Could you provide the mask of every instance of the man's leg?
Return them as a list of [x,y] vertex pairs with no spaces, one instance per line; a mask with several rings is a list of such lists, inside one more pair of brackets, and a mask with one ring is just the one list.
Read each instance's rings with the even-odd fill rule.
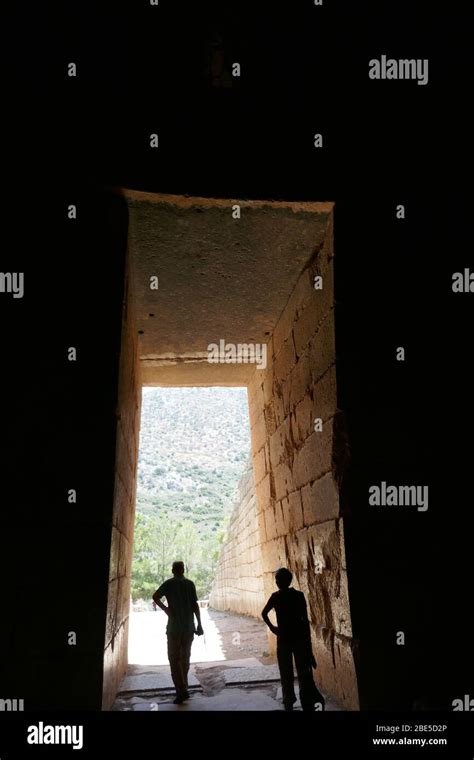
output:
[[291,644],[278,640],[277,645],[277,657],[282,687],[282,691],[283,703],[286,709],[291,709],[296,699],[294,688],[293,655]]
[[168,657],[170,664],[171,673],[176,692],[177,699],[183,698],[186,692],[186,686],[183,679],[182,662],[182,634],[174,634],[168,635]]
[[179,651],[178,635],[168,634],[167,639],[167,649],[172,679],[176,690],[178,693],[179,675],[178,669],[179,667],[179,659],[178,655]]
[[182,659],[182,675],[186,693],[188,692],[188,675],[190,664],[190,658],[191,650],[194,634],[192,633],[183,634]]

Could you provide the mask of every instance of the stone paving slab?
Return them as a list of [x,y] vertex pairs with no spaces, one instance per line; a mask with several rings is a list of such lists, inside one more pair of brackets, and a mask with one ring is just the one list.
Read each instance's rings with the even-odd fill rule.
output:
[[[342,708],[334,702],[326,697],[325,698],[325,712],[334,711],[341,711]],[[301,710],[301,704],[298,695],[298,687],[296,679],[295,681],[295,695],[297,696],[297,700],[294,705],[294,709]],[[280,685],[277,690],[276,698],[280,704],[282,701],[282,688]]]
[[[131,666],[121,685],[113,710],[118,711],[228,711],[255,711],[282,710],[282,693],[278,665],[264,665],[256,658],[246,658],[242,660],[209,662],[191,665],[189,676],[189,687],[198,687],[199,691],[193,691],[190,699],[181,705],[173,705],[174,688],[168,666]],[[342,709],[335,703],[326,698],[325,711],[338,711]],[[294,710],[302,710],[298,699],[294,706]],[[295,678],[295,694],[298,695],[298,684]],[[152,692],[145,696],[142,692]],[[233,684],[242,684],[241,688]]]
[[191,665],[191,669],[200,668],[208,668],[215,667],[224,668],[261,667],[268,667],[270,666],[264,665],[255,657],[251,657],[249,658],[245,658],[233,660],[223,661],[200,662],[193,665]]
[[259,667],[242,667],[225,670],[224,674],[225,682],[230,684],[233,683],[247,683],[269,681],[279,681],[280,677],[279,673],[278,666],[267,666],[259,665]]
[[[281,699],[281,686],[276,690],[265,687],[256,687],[246,688],[232,687],[221,691],[217,695],[209,696],[199,693],[195,693],[182,705],[173,704],[173,695],[166,696],[160,695],[149,697],[135,697],[131,699],[119,700],[114,707],[115,711],[156,712],[178,711],[183,712],[208,711],[283,711]],[[325,711],[339,711],[341,708],[331,701],[326,699]],[[301,711],[301,706],[298,698],[294,706],[294,711]],[[295,690],[297,695],[297,687],[295,683]]]
[[269,695],[256,689],[249,690],[233,688],[228,690],[222,691],[217,695],[207,697],[198,693],[181,705],[174,705],[171,697],[169,701],[156,703],[151,700],[135,703],[132,707],[132,711],[144,712],[155,711],[161,712],[174,711],[184,712],[205,711],[271,711],[276,710],[281,711],[281,704]]
[[[159,672],[134,675],[125,677],[121,684],[119,693],[134,691],[138,692],[142,691],[166,689],[174,688],[169,667]],[[190,687],[201,685],[195,676],[190,670],[188,681]]]

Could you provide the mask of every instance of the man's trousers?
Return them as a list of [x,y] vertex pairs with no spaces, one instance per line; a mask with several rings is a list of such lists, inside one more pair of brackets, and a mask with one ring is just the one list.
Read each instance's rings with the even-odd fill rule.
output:
[[172,678],[178,698],[184,696],[188,690],[188,674],[190,662],[190,656],[194,633],[174,633],[167,635],[168,643],[168,657],[170,665]]

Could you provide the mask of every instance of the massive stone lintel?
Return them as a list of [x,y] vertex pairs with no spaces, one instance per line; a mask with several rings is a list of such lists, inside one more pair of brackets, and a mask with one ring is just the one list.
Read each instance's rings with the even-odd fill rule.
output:
[[[208,345],[223,339],[230,343],[267,343],[301,272],[323,244],[333,207],[332,203],[256,201],[175,196],[123,190],[129,209],[129,245],[132,261],[134,286],[137,296],[137,310],[143,385],[247,385],[255,367],[248,364],[211,365],[198,359],[206,355]],[[158,277],[158,290],[150,288],[150,277]],[[232,218],[234,206],[240,206],[240,219]]]

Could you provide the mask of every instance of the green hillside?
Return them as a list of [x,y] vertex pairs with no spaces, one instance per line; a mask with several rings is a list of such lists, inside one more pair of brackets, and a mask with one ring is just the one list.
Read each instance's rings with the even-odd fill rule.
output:
[[137,519],[135,537],[132,594],[134,599],[140,596],[148,597],[150,590],[162,576],[168,578],[170,561],[181,557],[188,566],[188,574],[197,578],[199,596],[207,596],[225,531],[225,521],[233,506],[236,488],[250,452],[250,436],[246,390],[241,388],[144,388],[143,393],[137,481]]

